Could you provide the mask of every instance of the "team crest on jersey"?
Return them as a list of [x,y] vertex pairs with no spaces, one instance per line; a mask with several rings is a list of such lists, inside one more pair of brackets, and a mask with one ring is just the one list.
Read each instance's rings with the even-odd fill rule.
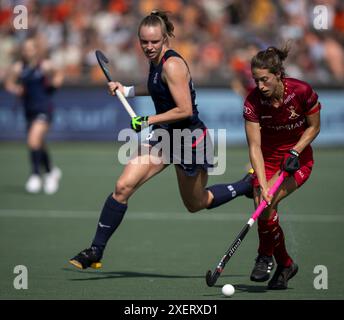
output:
[[288,106],[288,109],[291,113],[289,117],[289,119],[295,119],[299,117],[300,115],[296,113],[295,108],[294,106],[290,106],[289,108]]

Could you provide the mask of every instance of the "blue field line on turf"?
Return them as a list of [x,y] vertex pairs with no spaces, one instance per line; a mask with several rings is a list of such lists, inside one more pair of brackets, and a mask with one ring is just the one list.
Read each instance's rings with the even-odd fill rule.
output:
[[[225,221],[239,221],[246,222],[250,215],[246,213],[230,212],[224,212],[192,214],[185,212],[128,212],[125,219],[140,220],[174,220]],[[99,217],[99,212],[86,210],[82,211],[72,210],[46,210],[38,209],[40,210],[26,209],[0,209],[0,217],[7,218],[57,218],[88,218],[93,219]],[[320,214],[322,213],[315,214],[313,213],[291,214],[286,213],[280,216],[281,221],[300,222],[305,222],[310,223],[314,222],[321,223],[344,223],[344,216],[339,214]]]

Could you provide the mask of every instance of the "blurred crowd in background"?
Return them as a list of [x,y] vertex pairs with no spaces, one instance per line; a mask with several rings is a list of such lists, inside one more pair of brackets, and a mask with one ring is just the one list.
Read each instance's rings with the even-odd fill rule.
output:
[[[175,27],[175,36],[170,43],[188,62],[194,81],[197,85],[226,87],[231,86],[240,91],[240,86],[249,87],[250,70],[249,61],[256,52],[271,45],[282,46],[287,40],[291,40],[291,51],[286,63],[286,70],[289,76],[299,78],[319,86],[344,86],[344,0],[177,0],[24,0],[20,1],[0,0],[0,84],[4,78],[9,65],[20,56],[20,45],[25,38],[33,36],[39,39],[40,46],[45,53],[49,54],[54,63],[65,71],[66,84],[95,84],[104,83],[104,77],[97,65],[94,53],[95,49],[102,49],[111,60],[112,70],[115,79],[125,84],[131,84],[146,81],[147,62],[140,49],[137,37],[137,27],[142,18],[156,8],[169,11]],[[19,4],[25,5],[29,10],[28,30],[15,30],[13,26],[13,7]],[[325,5],[328,14],[326,18],[328,29],[316,30],[313,25],[316,15],[313,8],[318,5]]]

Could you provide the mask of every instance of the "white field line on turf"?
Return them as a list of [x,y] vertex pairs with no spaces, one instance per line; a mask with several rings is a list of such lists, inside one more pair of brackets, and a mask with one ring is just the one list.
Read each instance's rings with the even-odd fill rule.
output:
[[[250,213],[226,212],[210,212],[204,211],[201,213],[195,213],[191,214],[187,212],[132,212],[126,212],[126,219],[141,220],[177,220],[222,221],[240,221],[245,222],[249,219]],[[93,211],[87,210],[83,211],[71,210],[45,210],[41,209],[37,210],[27,209],[0,209],[0,218],[20,217],[27,218],[98,218],[100,213],[99,211]],[[281,221],[300,222],[308,222],[306,223],[317,222],[340,223],[344,222],[344,215],[334,214],[316,214],[312,213],[290,214],[286,213],[280,216]]]

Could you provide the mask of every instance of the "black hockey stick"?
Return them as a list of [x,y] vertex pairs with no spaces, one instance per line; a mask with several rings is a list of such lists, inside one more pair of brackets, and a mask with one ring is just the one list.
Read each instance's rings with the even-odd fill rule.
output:
[[[99,50],[96,50],[95,54],[98,62],[108,82],[112,81],[109,69],[108,68],[109,59],[104,55],[104,53]],[[122,93],[117,89],[116,92],[115,90],[117,96],[128,113],[132,118],[137,116],[136,115],[136,114]]]

